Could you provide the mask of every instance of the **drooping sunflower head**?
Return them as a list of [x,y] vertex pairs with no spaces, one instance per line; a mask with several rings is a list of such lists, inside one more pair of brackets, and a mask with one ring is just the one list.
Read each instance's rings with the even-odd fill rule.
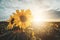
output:
[[[24,29],[30,26],[31,25],[31,21],[32,15],[30,10],[29,9],[27,10],[16,10],[15,14],[14,12],[11,18],[10,16],[8,28],[10,29],[14,27],[12,26],[16,25],[16,27],[19,26],[19,27]],[[13,23],[11,25],[11,20]]]

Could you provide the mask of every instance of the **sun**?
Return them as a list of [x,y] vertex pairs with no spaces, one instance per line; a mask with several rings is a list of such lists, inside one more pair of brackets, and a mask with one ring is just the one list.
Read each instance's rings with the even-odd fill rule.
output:
[[46,16],[38,15],[33,15],[33,19],[32,19],[34,23],[41,23],[46,21],[47,20]]
[[32,10],[32,15],[33,17],[32,22],[35,23],[41,23],[47,21],[48,17],[48,13],[47,15],[45,11],[41,9],[42,10],[38,9],[39,10],[35,9],[37,10]]
[[33,18],[33,22],[37,22],[37,23],[41,21],[41,18],[38,16],[34,16]]

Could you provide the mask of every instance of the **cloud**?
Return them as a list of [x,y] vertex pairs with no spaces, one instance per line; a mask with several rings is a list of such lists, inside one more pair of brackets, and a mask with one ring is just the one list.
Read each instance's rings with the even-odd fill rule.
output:
[[47,14],[51,14],[47,16],[51,19],[59,19],[60,21],[60,11],[55,10],[51,9],[52,10],[48,10],[47,13]]
[[[59,6],[60,2],[59,0],[0,0],[0,20],[8,19],[10,15],[14,12],[15,12],[16,9],[20,9],[18,10],[23,9],[31,9],[32,13],[33,13],[37,14],[35,13],[40,14],[41,10],[42,12],[47,11],[52,9],[55,10],[57,9],[60,10],[60,4]],[[51,18],[55,19],[53,18],[60,18],[59,15],[60,17],[60,15],[57,10],[57,13],[53,13],[51,14],[50,12],[50,14],[54,16],[50,17]],[[49,14],[49,13],[48,13],[48,14]]]

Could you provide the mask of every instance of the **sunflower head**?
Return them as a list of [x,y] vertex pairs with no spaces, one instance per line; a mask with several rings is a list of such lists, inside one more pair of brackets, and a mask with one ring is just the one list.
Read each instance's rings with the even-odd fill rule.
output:
[[27,10],[16,10],[15,14],[14,12],[12,16],[10,16],[9,22],[8,29],[12,29],[14,26],[15,24],[17,28],[19,25],[19,27],[24,29],[30,26],[31,24],[31,19],[32,17],[31,12],[28,8]]

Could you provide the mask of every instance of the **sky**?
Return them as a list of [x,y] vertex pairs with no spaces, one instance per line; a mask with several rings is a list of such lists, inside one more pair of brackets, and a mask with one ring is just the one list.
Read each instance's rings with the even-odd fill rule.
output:
[[15,10],[19,9],[19,10],[23,9],[27,10],[25,9],[30,9],[32,12],[32,14],[42,16],[43,18],[43,16],[48,18],[46,19],[53,19],[54,21],[58,20],[59,22],[60,18],[60,0],[0,0],[0,21],[2,21],[7,20],[10,16],[10,14],[11,16],[14,11],[15,13]]

